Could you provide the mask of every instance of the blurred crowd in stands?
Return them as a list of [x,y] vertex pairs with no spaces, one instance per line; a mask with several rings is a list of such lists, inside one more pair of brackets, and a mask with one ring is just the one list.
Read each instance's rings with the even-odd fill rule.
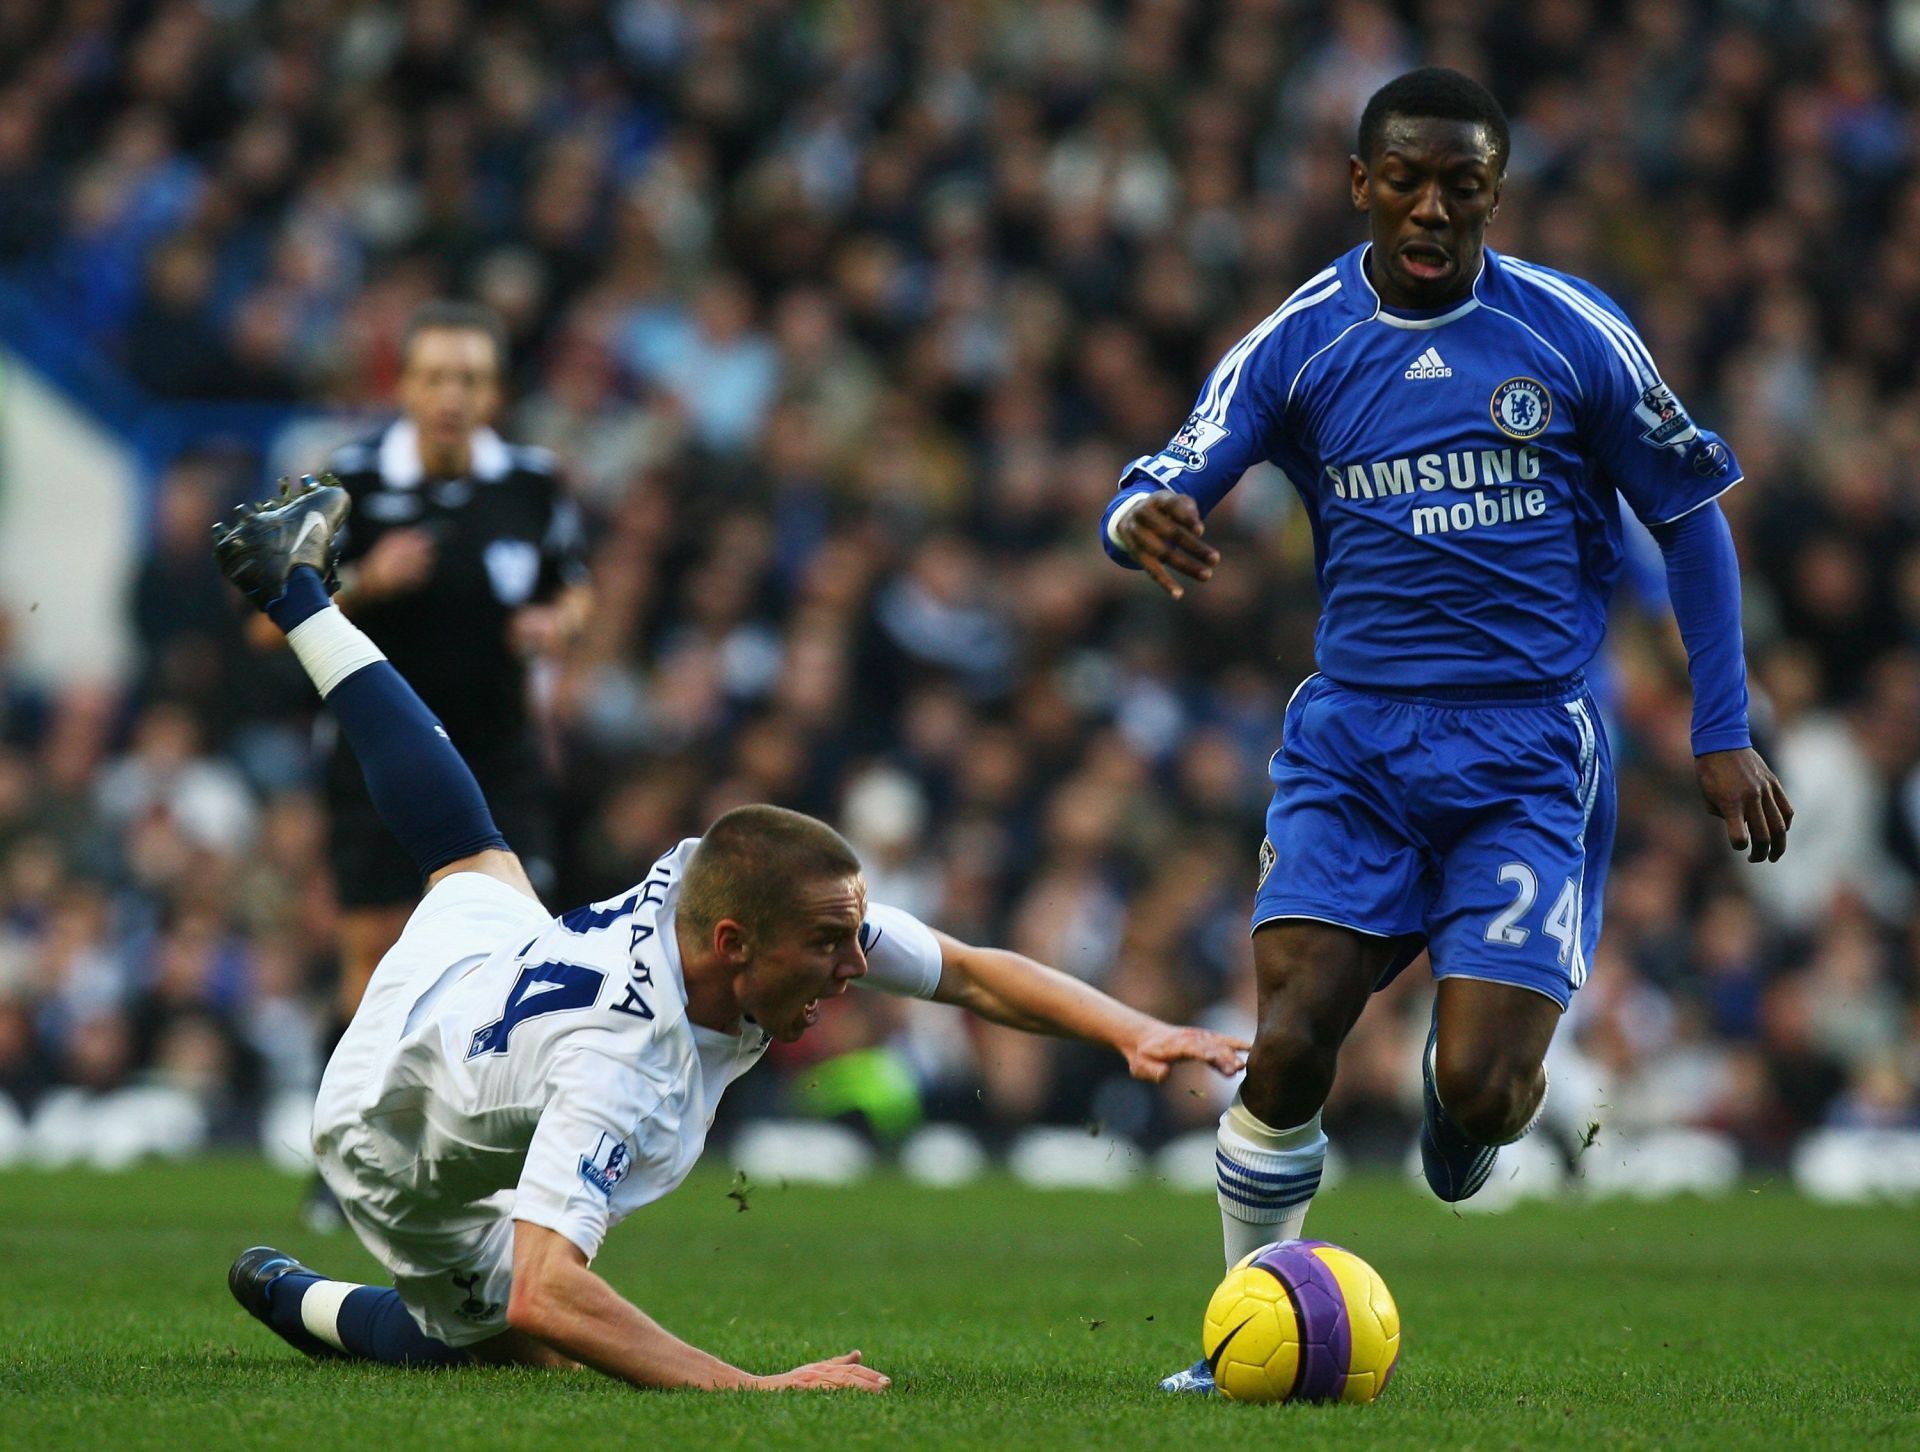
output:
[[[1914,167],[1920,4],[1561,0],[1025,0],[370,2],[0,0],[0,265],[156,397],[282,399],[341,420],[336,440],[378,422],[410,311],[442,294],[489,302],[514,340],[506,435],[556,448],[590,522],[597,607],[584,637],[538,673],[566,840],[559,907],[623,889],[665,848],[735,802],[772,799],[838,823],[868,861],[872,892],[964,937],[1014,946],[1170,1017],[1250,1025],[1248,914],[1281,707],[1312,663],[1311,547],[1284,479],[1256,469],[1217,516],[1222,570],[1178,606],[1102,557],[1095,522],[1126,461],[1163,443],[1219,353],[1362,231],[1347,202],[1346,159],[1365,96],[1412,64],[1445,62],[1487,80],[1514,117],[1514,157],[1492,245],[1590,277],[1624,303],[1682,400],[1736,445],[1748,479],[1723,500],[1741,545],[1759,741],[1799,810],[1783,863],[1749,868],[1702,809],[1692,779],[1685,666],[1647,541],[1621,593],[1601,681],[1620,775],[1621,822],[1602,951],[1563,1036],[1601,1087],[1607,1127],[1712,1127],[1765,1166],[1817,1125],[1920,1126],[1920,175]],[[0,660],[0,1095],[30,1116],[49,1095],[161,1085],[191,1094],[218,1140],[256,1137],[261,1104],[312,1084],[333,917],[310,754],[311,691],[286,656],[254,652],[206,553],[206,523],[262,483],[263,460],[211,438],[155,479],[144,558],[125,595],[141,661],[133,677],[51,692]],[[1150,1143],[1213,1120],[1224,1091],[1194,1075],[1150,1091],[1105,1058],[858,994],[741,1088],[748,1110],[860,1116],[884,1139],[935,1115],[996,1135],[1031,1120],[1100,1124]],[[1346,1053],[1328,1124],[1348,1151],[1399,1157],[1413,1129],[1428,980],[1417,968],[1367,1014]]]

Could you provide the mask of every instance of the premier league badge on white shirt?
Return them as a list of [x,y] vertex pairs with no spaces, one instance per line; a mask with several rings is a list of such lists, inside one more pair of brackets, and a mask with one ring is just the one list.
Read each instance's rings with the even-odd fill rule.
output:
[[627,1173],[632,1163],[630,1152],[623,1140],[609,1132],[603,1132],[593,1153],[580,1158],[578,1170],[581,1179],[610,1198],[614,1189]]

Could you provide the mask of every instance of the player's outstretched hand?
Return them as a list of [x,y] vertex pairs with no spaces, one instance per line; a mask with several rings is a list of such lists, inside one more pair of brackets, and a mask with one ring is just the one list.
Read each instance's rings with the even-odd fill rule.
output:
[[808,1390],[817,1391],[852,1390],[876,1393],[886,1391],[891,1385],[891,1378],[862,1364],[862,1352],[855,1350],[840,1356],[801,1366],[783,1374],[756,1378],[755,1390]]
[[1161,1024],[1143,1033],[1126,1054],[1132,1077],[1154,1083],[1163,1081],[1174,1063],[1191,1060],[1204,1061],[1223,1075],[1232,1075],[1244,1069],[1246,1052],[1252,1047],[1247,1041],[1199,1028]]
[[1749,852],[1749,862],[1778,861],[1785,851],[1787,834],[1794,814],[1783,787],[1758,753],[1750,747],[1704,754],[1696,758],[1696,776],[1709,811],[1725,821],[1731,848]]
[[1133,507],[1116,530],[1119,541],[1152,579],[1175,599],[1183,598],[1184,588],[1174,577],[1175,572],[1202,583],[1210,579],[1220,554],[1201,540],[1206,528],[1194,499],[1173,489],[1162,489],[1147,497],[1144,503]]

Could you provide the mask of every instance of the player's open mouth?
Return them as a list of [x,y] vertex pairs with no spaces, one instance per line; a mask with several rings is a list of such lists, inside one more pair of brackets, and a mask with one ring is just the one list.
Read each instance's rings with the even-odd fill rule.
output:
[[1433,280],[1444,276],[1452,270],[1453,261],[1450,255],[1440,248],[1417,244],[1401,248],[1398,254],[1402,265],[1411,275],[1424,280]]

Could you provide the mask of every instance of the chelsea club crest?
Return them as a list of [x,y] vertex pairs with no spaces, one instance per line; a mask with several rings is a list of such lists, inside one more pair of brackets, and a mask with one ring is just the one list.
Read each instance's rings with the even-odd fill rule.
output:
[[1498,386],[1491,396],[1490,409],[1493,420],[1502,431],[1513,438],[1523,440],[1532,439],[1544,431],[1550,421],[1552,410],[1551,396],[1545,386],[1533,378],[1522,376],[1510,379]]

